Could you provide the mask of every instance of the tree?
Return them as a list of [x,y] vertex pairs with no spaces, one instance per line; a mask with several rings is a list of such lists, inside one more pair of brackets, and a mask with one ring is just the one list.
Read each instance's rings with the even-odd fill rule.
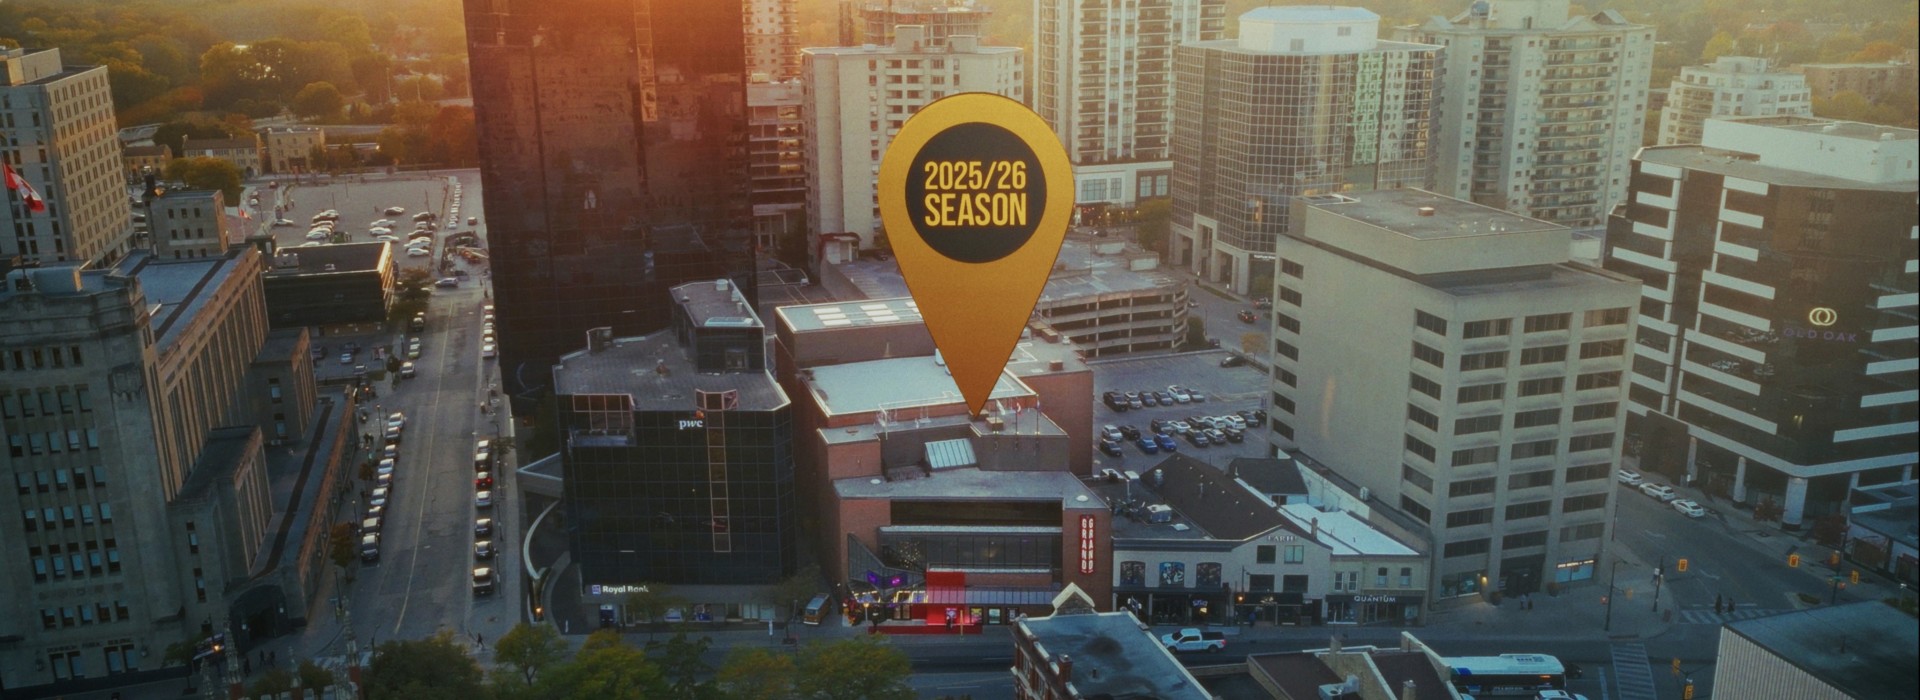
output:
[[801,649],[797,665],[796,696],[810,700],[909,700],[917,696],[907,684],[912,668],[907,656],[879,635],[863,635],[839,641],[810,643]]
[[1204,347],[1207,343],[1205,320],[1196,316],[1189,316],[1185,341],[1185,345],[1192,347]]
[[772,652],[762,647],[734,647],[717,673],[715,685],[724,696],[733,700],[785,700],[793,696],[797,673],[793,657],[789,654]]
[[215,157],[199,156],[188,158],[176,158],[166,166],[165,175],[168,180],[182,183],[191,189],[221,190],[229,203],[238,203],[242,192],[242,177],[239,168],[230,162]]
[[337,116],[345,106],[345,98],[331,82],[320,81],[307,84],[294,97],[289,106],[296,115],[309,119],[327,118]]
[[663,674],[669,683],[669,690],[674,697],[693,699],[715,697],[715,689],[711,684],[701,683],[700,679],[710,674],[714,669],[700,658],[712,646],[712,639],[708,637],[691,638],[684,632],[678,632],[664,645],[659,661]]
[[527,686],[532,686],[540,674],[566,660],[567,644],[551,624],[531,624],[522,622],[516,625],[496,641],[494,653],[495,664],[515,670]]
[[623,600],[629,614],[637,614],[646,619],[649,637],[649,642],[653,642],[653,636],[659,623],[664,621],[665,613],[671,608],[678,607],[684,603],[671,593],[665,585],[657,583],[642,583],[633,591],[626,594]]
[[345,570],[350,567],[355,556],[355,543],[352,536],[352,524],[344,522],[333,524],[329,532],[329,556],[339,569]]
[[668,686],[659,669],[650,662],[642,651],[624,642],[617,633],[610,630],[601,630],[592,634],[570,662],[556,667],[541,676],[536,691],[538,697],[554,700],[643,700],[668,696]]
[[397,640],[380,643],[363,677],[363,684],[368,700],[475,700],[483,696],[482,670],[468,654],[466,645],[455,641],[451,633],[444,631],[426,640]]
[[795,608],[809,600],[820,590],[822,576],[818,565],[809,565],[768,588],[768,594],[776,605],[789,606],[789,624],[795,621],[790,618],[798,612]]
[[1136,229],[1136,240],[1144,250],[1166,254],[1171,252],[1166,248],[1170,233],[1171,204],[1168,198],[1157,198],[1142,202],[1136,207],[1135,214],[1139,222]]
[[301,687],[311,689],[325,688],[332,685],[336,680],[332,671],[314,664],[311,660],[302,659],[297,666],[296,675],[300,682]]
[[1702,51],[1701,57],[1704,62],[1710,63],[1722,56],[1729,55],[1734,51],[1736,46],[1734,38],[1728,32],[1722,31],[1713,35],[1708,41]]
[[368,101],[384,103],[390,98],[389,84],[392,68],[391,61],[386,55],[377,53],[367,53],[356,56],[350,60],[350,70]]

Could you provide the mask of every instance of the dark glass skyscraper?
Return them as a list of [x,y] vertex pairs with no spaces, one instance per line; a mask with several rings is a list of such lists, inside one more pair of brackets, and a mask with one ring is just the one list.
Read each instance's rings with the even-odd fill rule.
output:
[[619,337],[665,328],[672,315],[667,289],[689,280],[729,277],[747,285],[744,291],[752,298],[751,208],[747,190],[744,17],[741,0],[465,0],[465,9],[503,373],[509,389],[523,396],[544,389],[556,358],[583,345],[586,329],[610,326]]

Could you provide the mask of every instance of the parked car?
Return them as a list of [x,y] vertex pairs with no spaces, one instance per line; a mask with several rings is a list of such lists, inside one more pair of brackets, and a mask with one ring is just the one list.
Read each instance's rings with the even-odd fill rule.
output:
[[1247,364],[1247,358],[1241,355],[1233,353],[1229,353],[1220,361],[1219,366],[1223,368],[1237,367]]
[[1244,429],[1232,428],[1230,427],[1222,430],[1228,442],[1237,443],[1243,443],[1245,439],[1245,433]]
[[1688,499],[1678,499],[1671,502],[1671,506],[1677,511],[1691,518],[1696,518],[1703,517],[1706,513],[1705,509],[1695,501]]
[[495,582],[495,576],[493,570],[488,567],[479,567],[472,570],[472,591],[475,596],[490,596],[494,592]]
[[391,216],[395,216],[403,214],[407,211],[404,207],[396,206],[392,206],[385,209],[384,213]]
[[492,507],[493,503],[492,495],[490,490],[481,490],[476,493],[474,501],[476,508],[483,509],[487,509]]
[[1207,437],[1210,444],[1218,445],[1226,442],[1226,435],[1220,428],[1211,428],[1202,433]]
[[1122,440],[1124,436],[1120,429],[1116,426],[1109,424],[1103,426],[1100,430],[1099,437],[1104,440],[1117,441]]
[[491,535],[493,531],[493,522],[491,518],[482,517],[475,520],[474,527],[474,533],[476,537],[486,537]]
[[395,458],[384,458],[379,462],[376,473],[382,475],[394,473],[397,466]]
[[476,472],[474,482],[476,490],[490,490],[494,484],[494,480],[490,472],[484,471]]
[[340,364],[345,365],[349,365],[353,364],[354,354],[350,353],[342,353],[339,359]]
[[1162,406],[1170,406],[1175,405],[1176,401],[1170,392],[1162,391],[1157,391],[1152,393]]
[[1190,391],[1189,394],[1193,403],[1202,403],[1206,401],[1206,397],[1201,391]]
[[1165,434],[1157,434],[1154,438],[1155,443],[1157,444],[1161,451],[1168,452],[1176,452],[1178,449],[1178,443],[1172,436]]
[[1167,427],[1170,421],[1164,419],[1156,418],[1149,421],[1149,433],[1162,433],[1167,432]]
[[1151,392],[1140,392],[1138,401],[1145,407],[1155,407],[1161,405],[1159,399]]
[[399,373],[401,378],[406,379],[410,379],[416,377],[415,363],[411,361],[407,361],[403,363]]
[[1183,404],[1191,402],[1191,396],[1189,392],[1179,385],[1173,385],[1168,387],[1167,392],[1173,398],[1175,402]]
[[496,347],[492,342],[483,344],[481,353],[483,358],[494,358],[496,355]]
[[1187,432],[1186,437],[1189,443],[1196,447],[1206,447],[1210,445],[1211,441],[1203,431],[1197,430]]
[[448,277],[446,278],[442,278],[436,281],[436,287],[443,288],[457,288],[459,284],[458,278]]
[[1134,441],[1136,446],[1142,453],[1150,455],[1157,454],[1160,450],[1158,444],[1153,437],[1143,436]]
[[1247,310],[1242,310],[1237,313],[1237,318],[1244,323],[1253,324],[1257,322],[1258,317],[1253,311]]
[[1099,451],[1111,457],[1123,457],[1124,453],[1118,441],[1106,439],[1102,439],[1098,445]]
[[1141,436],[1141,432],[1137,427],[1130,425],[1120,425],[1119,431],[1123,439],[1128,440],[1138,440]]
[[1625,469],[1616,470],[1616,479],[1619,483],[1632,486],[1636,486],[1644,482],[1644,478],[1640,473]]
[[1663,502],[1669,502],[1674,500],[1678,496],[1671,487],[1663,484],[1651,483],[1642,483],[1638,486],[1642,493]]
[[1220,652],[1226,645],[1225,633],[1214,631],[1205,631],[1195,628],[1186,628],[1175,632],[1161,635],[1160,642],[1171,652]]
[[423,248],[409,248],[406,254],[410,257],[424,257],[432,255],[429,251]]
[[479,540],[474,543],[474,558],[481,561],[494,559],[495,555],[495,548],[490,540]]
[[362,536],[360,546],[360,557],[364,563],[374,563],[378,561],[380,556],[380,535],[376,533],[367,533]]
[[467,225],[477,225],[477,217],[471,217],[471,216],[467,218]]

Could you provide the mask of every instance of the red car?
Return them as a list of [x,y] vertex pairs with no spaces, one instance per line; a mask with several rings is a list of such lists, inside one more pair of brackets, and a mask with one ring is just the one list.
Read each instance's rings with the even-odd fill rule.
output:
[[477,474],[475,480],[475,489],[480,490],[492,489],[494,481],[489,472],[482,471]]

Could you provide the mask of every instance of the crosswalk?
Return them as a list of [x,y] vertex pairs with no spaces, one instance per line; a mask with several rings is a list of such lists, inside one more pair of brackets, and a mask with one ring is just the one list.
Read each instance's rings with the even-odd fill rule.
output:
[[1741,608],[1729,613],[1723,612],[1717,613],[1710,609],[1687,609],[1680,611],[1679,622],[1683,624],[1710,624],[1717,625],[1729,622],[1771,616],[1791,611],[1784,609]]
[[1643,643],[1636,641],[1618,641],[1611,644],[1612,658],[1618,693],[1617,700],[1658,700],[1646,649]]

